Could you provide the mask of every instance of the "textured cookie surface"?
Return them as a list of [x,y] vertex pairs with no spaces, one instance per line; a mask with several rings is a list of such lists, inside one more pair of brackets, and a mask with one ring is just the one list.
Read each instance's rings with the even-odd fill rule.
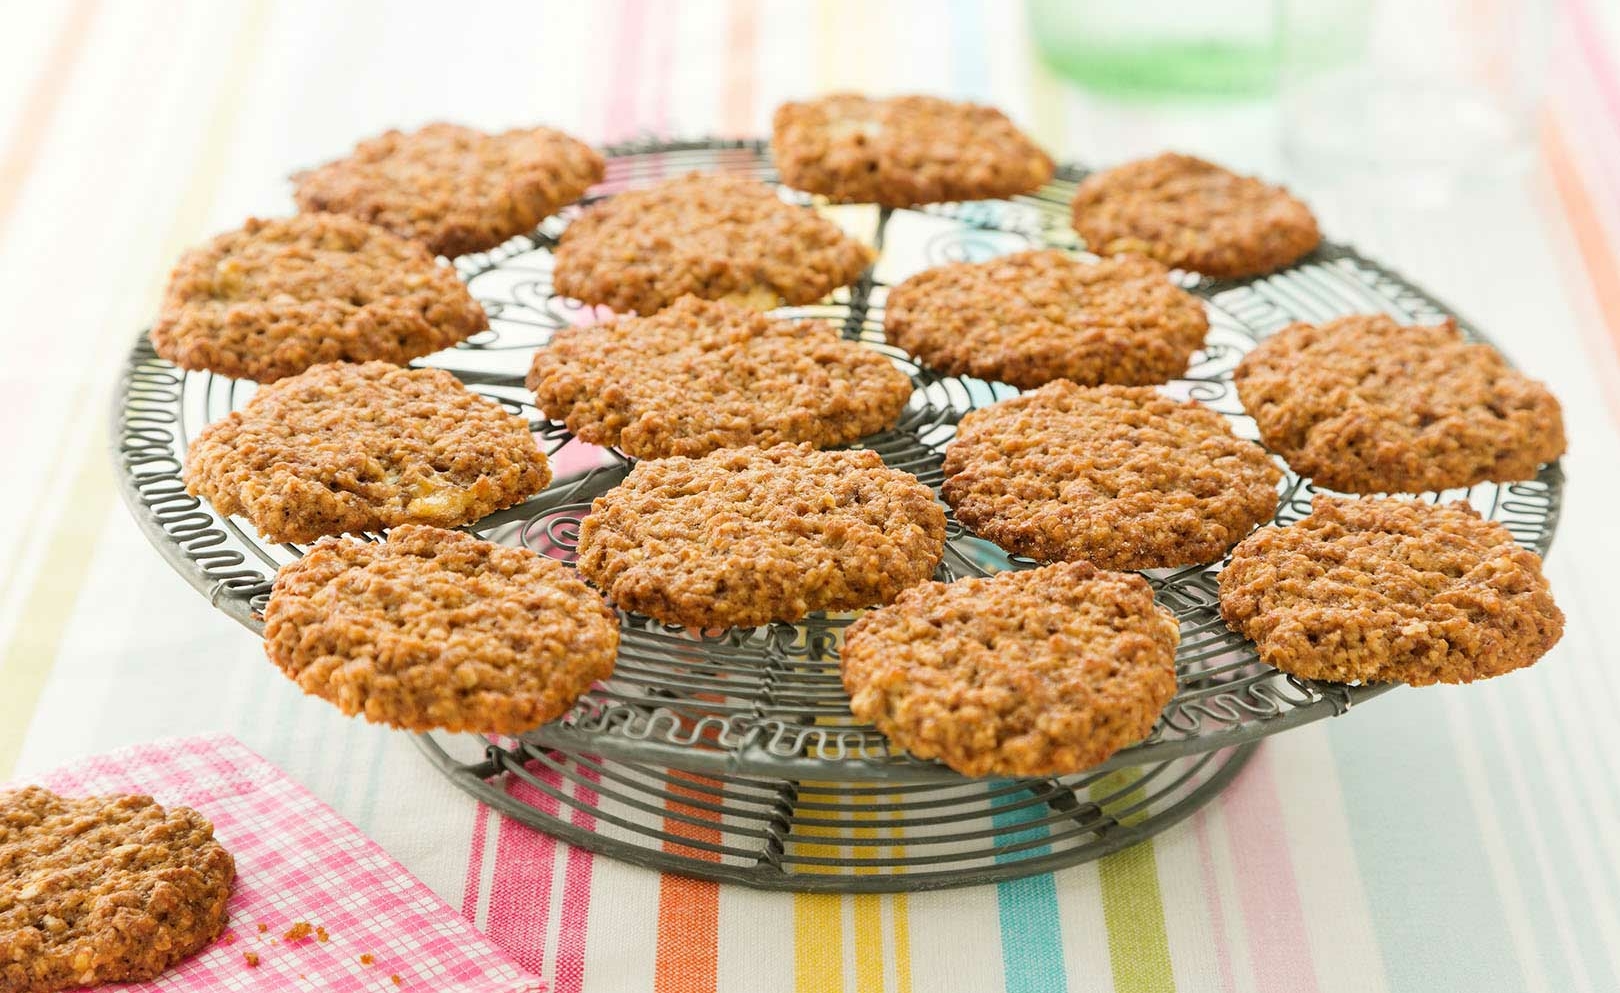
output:
[[205,428],[189,448],[185,469],[188,491],[207,498],[221,515],[244,515],[262,535],[276,542],[309,542],[320,536],[381,529],[411,522],[455,527],[527,498],[548,484],[551,470],[529,431],[528,422],[468,390],[449,372],[372,363],[321,365],[261,389],[244,408]]
[[885,310],[885,336],[939,372],[1005,382],[1027,390],[1061,378],[1081,384],[1148,385],[1162,383],[1185,372],[1192,353],[1202,344],[1208,323],[1202,303],[1170,282],[1168,269],[1142,256],[1124,256],[1088,265],[1053,249],[1015,254],[983,262],[945,264],[910,277],[890,292]]
[[785,184],[843,202],[865,202],[897,207],[944,201],[1005,197],[1034,190],[1052,178],[1053,161],[997,108],[916,95],[877,99],[855,94],[835,94],[804,102],[785,103],[774,114],[772,153]]
[[1263,341],[1235,368],[1234,379],[1245,408],[1256,420],[1263,442],[1286,459],[1292,468],[1324,487],[1347,492],[1418,492],[1468,486],[1484,481],[1510,481],[1534,478],[1540,465],[1560,457],[1566,446],[1560,403],[1543,385],[1517,372],[1489,345],[1466,342],[1454,323],[1438,326],[1402,326],[1384,315],[1344,317],[1320,326],[1294,324]]
[[904,591],[892,605],[864,615],[847,630],[840,667],[853,712],[918,758],[937,758],[964,775],[1050,776],[1078,772],[1145,738],[1177,689],[1174,657],[1180,634],[1173,614],[1155,604],[1150,587],[1140,576],[1100,571],[1081,561],[946,583],[929,583]]
[[867,247],[812,210],[782,202],[771,186],[736,175],[691,173],[647,189],[625,191],[590,207],[565,232],[555,253],[554,286],[558,293],[617,311],[650,314],[686,295],[739,302],[758,309],[810,303],[855,280],[872,259]]
[[593,682],[611,674],[620,636],[616,614],[565,565],[526,549],[498,545],[465,533],[408,524],[393,530],[383,544],[331,538],[280,571],[265,611],[266,653],[302,689],[368,721],[409,729],[518,735],[562,715]]
[[1088,177],[1079,185],[1073,204],[1073,224],[1092,252],[1103,255],[1125,252],[1147,255],[1169,265],[1209,276],[1231,278],[1261,274],[1288,265],[1313,250],[1320,241],[1320,231],[1309,209],[1285,190],[1252,177],[1239,176],[1215,164],[1190,156],[1167,152],[1155,158],[1133,162]]
[[1060,380],[1034,391],[967,413],[945,455],[943,493],[963,524],[1009,551],[1043,561],[1084,559],[1108,569],[1141,569],[1213,562],[1257,524],[1272,519],[1281,472],[1259,446],[1236,437],[1224,417],[1191,401],[1177,402],[1148,387],[1082,387]]
[[34,993],[151,979],[213,941],[224,929],[235,866],[232,856],[214,839],[212,823],[187,807],[163,808],[147,796],[121,795],[67,798],[35,786],[0,793],[0,992]]
[[487,316],[452,269],[439,265],[421,245],[398,237],[379,227],[337,214],[307,214],[276,220],[251,219],[239,230],[226,233],[186,253],[173,270],[151,338],[157,353],[186,369],[211,371],[225,376],[271,382],[323,362],[379,360],[399,364],[452,345],[487,327]]
[[807,442],[819,448],[846,444],[894,425],[912,393],[911,379],[882,354],[840,337],[831,324],[774,320],[740,305],[686,297],[652,316],[625,318],[600,326],[559,330],[536,354],[527,380],[543,413],[564,422],[575,435],[594,444],[616,446],[635,458],[702,455],[716,449]]
[[294,176],[296,201],[301,210],[349,214],[426,245],[434,253],[450,256],[486,249],[532,229],[560,208],[580,198],[604,174],[605,162],[592,148],[559,131],[540,127],[491,134],[449,123],[434,123],[414,132],[390,131],[362,142],[346,157]]
[[1534,553],[1520,547],[1502,524],[1482,519],[1466,502],[1438,505],[1391,498],[1349,499],[1317,496],[1310,515],[1290,527],[1261,529],[1238,545],[1219,578],[1221,611],[1229,626],[1255,641],[1262,661],[1299,677],[1345,682],[1461,683],[1498,675],[1534,663],[1560,639],[1564,622]]
[[722,450],[697,459],[677,457],[639,463],[619,486],[596,499],[581,528],[578,568],[619,606],[666,622],[700,628],[760,625],[773,620],[794,621],[811,612],[854,609],[889,602],[903,589],[929,578],[943,555],[945,517],[931,491],[910,474],[886,467],[872,451],[814,451],[808,445]]

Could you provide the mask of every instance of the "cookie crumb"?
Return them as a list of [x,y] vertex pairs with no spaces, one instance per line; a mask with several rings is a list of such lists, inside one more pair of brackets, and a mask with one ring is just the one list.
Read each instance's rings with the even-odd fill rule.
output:
[[244,960],[248,968],[257,968],[260,964],[260,958],[258,954],[252,951],[243,953]]
[[328,942],[330,936],[327,930],[321,926],[317,926],[315,929],[316,938],[319,943],[324,943]]
[[402,986],[402,978],[397,974],[393,974],[389,977],[395,986]]
[[258,933],[262,934],[268,932],[268,925],[263,922],[259,922],[256,924]]
[[359,956],[359,962],[364,966],[371,966],[375,961],[374,956],[369,953],[366,953]]
[[307,922],[297,921],[282,935],[283,939],[289,942],[301,941],[314,933],[314,927]]
[[227,932],[223,937],[223,943],[227,945],[234,944],[236,937],[233,933]]

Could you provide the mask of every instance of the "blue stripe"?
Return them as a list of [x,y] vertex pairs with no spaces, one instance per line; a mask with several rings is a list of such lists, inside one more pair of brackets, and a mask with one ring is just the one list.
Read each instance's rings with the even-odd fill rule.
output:
[[[1500,785],[1495,810],[1524,900],[1527,919],[1534,933],[1541,967],[1552,990],[1576,989],[1561,937],[1568,937],[1574,945],[1593,988],[1620,990],[1620,981],[1595,926],[1588,926],[1608,896],[1612,868],[1600,856],[1603,871],[1588,879],[1564,839],[1577,831],[1587,835],[1601,820],[1586,795],[1575,797],[1586,824],[1568,825],[1545,784],[1532,780],[1526,784],[1530,805],[1519,804],[1508,791],[1508,751],[1532,777],[1544,762],[1562,760],[1534,749],[1535,732],[1524,710],[1524,694],[1545,692],[1542,688],[1518,685],[1519,679],[1470,690],[1480,695],[1497,693],[1509,727],[1505,736],[1483,719],[1464,718],[1474,741],[1478,743],[1482,765],[1488,770],[1502,770],[1491,779]],[[1548,909],[1549,879],[1535,860],[1529,842],[1533,822],[1549,855],[1550,884],[1564,898],[1570,933],[1562,935]],[[1556,747],[1567,751],[1575,747],[1560,722],[1553,722]]]
[[1338,771],[1352,839],[1391,993],[1432,993],[1436,990],[1524,990],[1523,972],[1514,951],[1500,893],[1495,887],[1439,702],[1431,692],[1397,691],[1382,698],[1376,707],[1329,723],[1328,735]]
[[[997,889],[1005,988],[1008,993],[1065,993],[1067,986],[1060,918],[1054,877],[1051,873],[999,883]],[[992,815],[992,824],[999,832],[1044,817],[1050,810],[1039,803],[1014,810],[999,810]],[[1047,836],[1046,826],[997,835],[997,844],[1010,845]],[[1051,847],[1043,845],[1026,851],[995,857],[998,864],[1048,853]],[[1020,791],[992,799],[992,808],[1001,808],[1028,798],[1029,793]],[[992,783],[992,790],[1010,785],[1005,781]]]

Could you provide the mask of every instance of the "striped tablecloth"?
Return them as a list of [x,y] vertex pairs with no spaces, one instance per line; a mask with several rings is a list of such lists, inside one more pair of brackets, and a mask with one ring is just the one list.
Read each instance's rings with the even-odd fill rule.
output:
[[104,415],[118,359],[152,313],[165,271],[181,248],[252,213],[290,211],[286,175],[384,127],[448,117],[487,127],[546,121],[600,142],[641,133],[759,135],[778,101],[831,87],[951,93],[1001,104],[1061,157],[1106,164],[1171,145],[1276,174],[1274,118],[1266,106],[1172,110],[1105,105],[1064,88],[1033,61],[1015,3],[851,0],[814,6],[766,3],[540,2],[462,11],[455,4],[71,2],[6,4],[0,14],[0,618],[0,780],[127,743],[198,731],[230,731],[330,802],[558,991],[599,990],[1411,990],[1620,990],[1620,625],[1610,629],[1620,553],[1620,54],[1620,10],[1581,0],[1561,6],[1539,159],[1526,175],[1446,210],[1320,202],[1328,231],[1397,266],[1472,317],[1563,398],[1571,436],[1567,511],[1548,569],[1570,623],[1563,643],[1535,670],[1474,687],[1394,692],[1352,715],[1273,739],[1220,800],[1178,828],[1102,862],[994,887],[923,895],[842,897],[766,894],[655,875],[555,843],[482,810],[432,773],[409,741],[304,698],[263,660],[258,644],[169,573],[119,505],[105,448]]

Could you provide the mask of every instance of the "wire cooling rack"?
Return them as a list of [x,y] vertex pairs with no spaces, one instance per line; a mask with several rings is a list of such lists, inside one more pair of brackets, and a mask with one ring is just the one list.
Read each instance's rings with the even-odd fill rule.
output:
[[[1008,878],[1095,858],[1165,829],[1217,794],[1264,736],[1344,712],[1390,688],[1319,683],[1280,674],[1259,662],[1251,646],[1219,620],[1216,565],[1145,573],[1181,625],[1177,694],[1149,738],[1083,775],[1019,781],[974,781],[893,750],[881,734],[850,716],[836,662],[843,629],[859,614],[815,615],[800,624],[696,633],[627,614],[615,675],[589,692],[568,715],[517,740],[420,735],[425,754],[459,786],[505,813],[575,843],[655,868],[766,887],[819,890],[918,889]],[[944,448],[964,412],[1016,393],[1005,385],[933,374],[884,340],[881,318],[888,287],[926,266],[1051,245],[1084,254],[1068,222],[1068,205],[1083,170],[1068,166],[1034,196],[901,210],[862,206],[824,208],[880,248],[879,261],[861,281],[817,305],[781,310],[787,318],[832,323],[847,337],[888,356],[914,379],[915,393],[898,427],[861,443],[938,489]],[[300,546],[265,544],[244,521],[223,518],[185,491],[181,476],[186,447],[204,425],[247,402],[254,385],[177,369],[153,353],[143,333],[133,350],[113,412],[115,452],[126,500],[158,550],[217,607],[255,631],[276,569],[303,554]],[[603,316],[550,292],[551,250],[577,206],[491,252],[457,258],[455,266],[490,313],[491,330],[426,360],[530,419],[547,455],[588,465],[524,504],[492,515],[468,530],[571,563],[580,522],[594,498],[620,481],[634,462],[619,452],[587,447],[535,410],[522,382],[532,353],[558,328]],[[1347,247],[1327,243],[1296,266],[1264,278],[1233,282],[1180,278],[1208,306],[1211,333],[1187,376],[1167,388],[1228,415],[1239,435],[1257,436],[1231,388],[1231,369],[1255,341],[1290,322],[1382,311],[1410,324],[1437,321],[1451,313],[1426,292]],[[763,142],[646,141],[610,148],[607,176],[591,200],[696,169],[734,171],[776,182]],[[1555,463],[1533,480],[1429,495],[1429,499],[1467,499],[1533,550],[1546,552],[1558,521],[1563,476]],[[975,538],[951,518],[940,580],[1033,566]],[[1287,474],[1276,519],[1285,525],[1309,513],[1310,482]]]

